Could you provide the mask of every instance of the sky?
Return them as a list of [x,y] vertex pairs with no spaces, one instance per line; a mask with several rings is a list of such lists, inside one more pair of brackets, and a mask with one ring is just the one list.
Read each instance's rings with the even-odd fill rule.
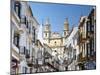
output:
[[93,6],[85,5],[79,5],[65,4],[50,3],[31,2],[29,2],[29,4],[31,7],[33,14],[34,17],[36,18],[40,25],[42,25],[42,23],[45,23],[46,19],[49,18],[51,26],[51,31],[54,32],[59,32],[61,35],[62,33],[65,19],[68,18],[69,25],[70,29],[71,29],[73,25],[76,26],[78,26],[79,20],[81,15],[82,16],[88,16],[88,15],[90,12]]

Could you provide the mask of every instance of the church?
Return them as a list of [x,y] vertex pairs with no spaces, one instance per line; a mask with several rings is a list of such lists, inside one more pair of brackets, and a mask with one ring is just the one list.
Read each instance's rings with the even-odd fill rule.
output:
[[43,38],[43,42],[49,46],[52,50],[52,55],[54,55],[55,57],[55,55],[59,57],[60,55],[60,58],[63,58],[64,54],[63,55],[64,51],[65,41],[69,35],[69,27],[68,18],[66,18],[64,22],[63,30],[63,34],[61,36],[60,33],[56,32],[52,32],[51,29],[51,25],[48,18],[45,23],[44,25],[43,23],[43,28],[42,32]]

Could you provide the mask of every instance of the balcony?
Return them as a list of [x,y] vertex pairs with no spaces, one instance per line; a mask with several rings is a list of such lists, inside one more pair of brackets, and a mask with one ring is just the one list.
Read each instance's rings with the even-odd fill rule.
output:
[[18,30],[18,33],[23,33],[24,31],[23,26],[20,22],[21,19],[17,16],[16,12],[14,11],[12,16],[12,20],[14,23],[14,24]]
[[20,56],[20,60],[25,60],[26,58],[25,57],[25,53],[26,47],[24,46],[20,46],[20,53],[19,51]]
[[26,59],[27,64],[29,67],[33,67],[34,63],[33,65],[33,61],[30,57],[30,59]]
[[29,59],[31,57],[29,56],[31,55],[27,54],[25,55],[26,59]]
[[19,28],[19,33],[23,33],[24,32],[24,28],[22,24],[21,24]]
[[14,44],[12,44],[12,49],[16,51],[18,54],[19,52],[19,48]]
[[20,48],[16,47],[16,45],[12,43],[12,50],[11,48],[12,52],[12,56],[16,58],[18,61],[19,59],[19,49]]
[[29,34],[28,24],[27,17],[23,15],[21,16],[20,25],[20,31],[21,29],[24,30],[26,29],[26,30]]
[[79,35],[80,42],[82,42],[82,43],[86,41],[87,38],[86,37],[84,33],[83,33]]
[[86,39],[86,36],[84,31],[82,34],[82,39]]
[[15,24],[16,28],[17,28],[19,33],[23,33],[23,31],[24,31],[20,22],[21,19],[19,18],[15,11],[14,11],[12,15],[12,20]]
[[20,47],[20,57],[25,59],[29,59],[30,57],[29,50],[27,50],[25,46],[21,46],[23,47]]
[[94,37],[94,32],[93,31],[89,31],[87,32],[88,38],[90,38]]

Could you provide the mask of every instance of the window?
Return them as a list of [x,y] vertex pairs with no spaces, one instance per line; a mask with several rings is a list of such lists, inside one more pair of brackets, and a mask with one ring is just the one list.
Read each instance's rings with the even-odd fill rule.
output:
[[19,17],[20,19],[21,8],[21,6],[20,2],[16,1],[15,0],[14,8],[16,13]]
[[85,42],[82,47],[83,58],[84,57],[86,56],[86,49]]
[[32,26],[31,21],[28,23],[29,27],[29,33],[31,33],[31,28],[32,30],[31,26],[31,24]]
[[21,54],[25,54],[26,52],[25,53],[26,49],[25,47],[20,47],[20,52]]
[[14,43],[19,49],[19,39],[20,37],[18,33],[14,33]]
[[28,24],[28,20],[26,20],[26,28],[29,28]]
[[73,54],[74,58],[73,56],[73,59],[76,60],[76,49],[74,49]]
[[21,23],[26,24],[26,16],[21,16]]
[[47,38],[47,33],[45,35]]
[[92,38],[92,44],[91,42],[92,46],[92,50],[94,50],[94,40]]
[[92,25],[94,25],[94,15],[92,15],[91,20],[92,18],[91,22],[92,20]]
[[88,50],[88,57],[90,57],[90,43],[87,44]]
[[30,53],[30,50],[27,50],[26,48],[25,53],[27,55],[31,54]]
[[75,45],[75,38],[73,38],[73,45]]
[[50,39],[48,41],[50,44]]
[[54,52],[57,52],[55,49]]
[[31,32],[31,26],[29,26],[29,35]]
[[56,42],[55,40],[55,44],[56,46]]
[[31,54],[34,58],[35,52],[34,47],[33,49],[32,47],[32,52]]
[[91,49],[92,47],[91,51],[91,55],[94,55],[94,40],[91,40]]
[[33,43],[35,43],[35,35],[36,37],[35,31],[36,33],[34,26],[32,29],[33,39]]
[[90,25],[88,25],[88,31],[90,31]]
[[90,31],[90,21],[87,21],[87,31]]
[[82,46],[82,57],[84,57],[84,43]]
[[49,26],[47,24],[46,29],[47,30],[49,30]]
[[85,42],[84,46],[85,44],[85,56],[87,56],[87,46]]
[[64,35],[66,35],[66,32],[64,32]]
[[42,58],[42,51],[38,51],[38,55],[37,53],[38,57],[37,55],[38,59],[40,59]]
[[94,26],[92,24],[91,28],[91,31],[94,31]]

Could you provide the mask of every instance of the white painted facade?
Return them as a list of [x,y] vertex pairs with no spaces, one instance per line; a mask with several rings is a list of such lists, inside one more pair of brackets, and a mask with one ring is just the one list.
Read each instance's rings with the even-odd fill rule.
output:
[[66,43],[66,48],[67,48],[65,52],[65,56],[66,54],[65,58],[68,62],[68,66],[67,64],[68,70],[76,70],[76,66],[74,65],[77,65],[77,56],[79,53],[78,39],[78,27],[74,27],[71,32],[67,39],[66,38],[66,42],[65,45]]
[[[39,24],[36,20],[32,13],[32,11],[30,7],[27,3],[28,2],[21,2],[13,1],[12,5],[13,9],[12,7],[11,23],[12,30],[11,33],[11,38],[12,38],[11,42],[12,40],[11,45],[12,57],[15,59],[17,59],[19,63],[18,62],[17,70],[16,74],[20,73],[24,74],[25,73],[30,73],[30,71],[31,73],[30,68],[35,68],[33,67],[28,66],[28,63],[32,61],[31,59],[32,59],[35,52],[34,49],[35,51],[35,44],[37,37],[38,30]],[[15,9],[15,2],[19,4],[16,5],[20,4],[21,8],[21,9],[18,9],[16,6],[16,11],[15,11],[14,7]],[[16,12],[19,12],[17,11],[20,10],[20,18]],[[27,52],[28,54],[28,55],[31,57],[27,59],[26,56]],[[15,40],[15,44],[17,41],[18,47],[13,43]],[[18,34],[19,38],[17,37],[16,39],[15,34]],[[34,69],[32,69],[32,73],[33,71],[34,73]],[[27,20],[27,24],[26,22]]]

